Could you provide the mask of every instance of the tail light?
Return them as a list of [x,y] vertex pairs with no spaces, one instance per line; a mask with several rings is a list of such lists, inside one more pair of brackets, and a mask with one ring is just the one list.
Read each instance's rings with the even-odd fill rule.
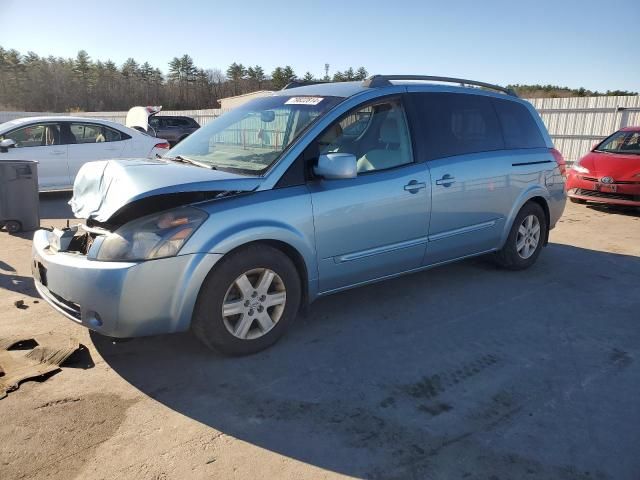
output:
[[163,149],[170,149],[170,144],[167,142],[161,142],[163,143],[159,143],[155,144],[154,148]]
[[553,156],[557,164],[561,174],[564,177],[566,177],[566,163],[562,155],[557,149],[551,147],[550,152]]

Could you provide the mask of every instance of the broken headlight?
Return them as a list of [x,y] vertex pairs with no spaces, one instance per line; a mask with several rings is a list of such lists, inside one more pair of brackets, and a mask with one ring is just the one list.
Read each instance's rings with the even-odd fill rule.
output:
[[207,214],[201,210],[189,207],[183,207],[167,211],[156,213],[131,221],[105,237],[100,246],[96,256],[96,260],[107,261],[120,261],[147,260],[175,256],[186,241],[191,235],[203,222],[207,218]]

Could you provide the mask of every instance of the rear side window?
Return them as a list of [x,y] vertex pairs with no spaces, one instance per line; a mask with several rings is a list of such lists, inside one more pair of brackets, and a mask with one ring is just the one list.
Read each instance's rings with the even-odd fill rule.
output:
[[180,118],[176,117],[165,117],[164,116],[163,121],[164,126],[171,127],[189,127],[191,126],[191,122],[187,119]]
[[503,132],[505,147],[507,149],[515,149],[538,148],[546,146],[543,138],[537,125],[528,109],[524,106],[513,101],[493,99],[493,100]]
[[426,140],[426,153],[427,159],[433,159],[457,155],[496,150],[504,148],[502,134],[496,113],[489,97],[478,95],[438,93],[416,93],[411,94],[421,120],[416,132]]
[[68,143],[84,144],[85,143],[94,143],[111,142],[125,140],[127,137],[119,131],[110,128],[103,125],[92,124],[70,123],[70,132],[72,135]]

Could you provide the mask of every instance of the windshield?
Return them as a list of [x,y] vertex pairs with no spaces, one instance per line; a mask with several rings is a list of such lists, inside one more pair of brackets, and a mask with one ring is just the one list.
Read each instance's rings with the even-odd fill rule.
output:
[[601,143],[594,151],[598,151],[616,153],[635,154],[640,155],[640,132],[634,131],[620,131],[615,133]]
[[285,149],[312,123],[320,116],[343,99],[339,97],[295,96],[272,96],[255,99],[221,116],[192,134],[168,152],[165,156],[171,158],[180,158],[204,164],[213,168],[246,171],[255,174],[265,170],[277,160]]

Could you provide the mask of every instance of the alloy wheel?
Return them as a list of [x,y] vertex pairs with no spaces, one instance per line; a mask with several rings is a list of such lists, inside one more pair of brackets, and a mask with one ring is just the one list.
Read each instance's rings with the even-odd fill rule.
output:
[[539,243],[541,230],[540,227],[540,223],[536,215],[528,215],[523,220],[518,230],[516,238],[516,249],[519,256],[523,259],[529,259],[535,252]]
[[280,276],[270,269],[264,268],[257,268],[246,272],[236,278],[227,290],[222,305],[222,315],[225,326],[230,333],[236,337],[245,340],[251,340],[259,338],[265,335],[275,326],[282,316],[286,302],[286,288]]

